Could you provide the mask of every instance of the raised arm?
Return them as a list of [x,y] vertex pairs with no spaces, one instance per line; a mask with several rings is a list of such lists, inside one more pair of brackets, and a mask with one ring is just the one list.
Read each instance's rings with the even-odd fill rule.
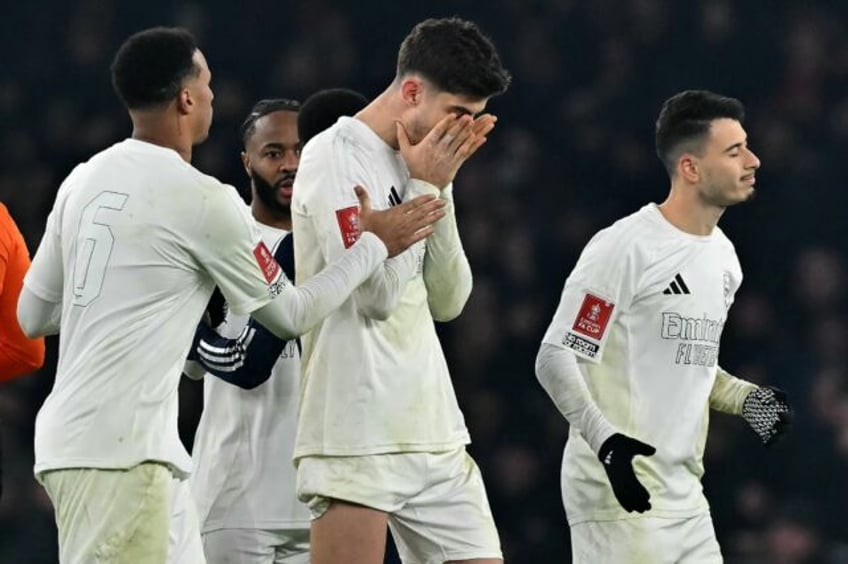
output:
[[358,286],[392,253],[397,253],[431,234],[431,224],[443,216],[442,203],[431,197],[418,198],[388,212],[372,212],[367,193],[361,189],[355,190],[362,210],[362,228],[366,230],[349,250],[311,279],[298,287],[291,284],[274,258],[261,241],[255,222],[243,208],[234,189],[230,188],[217,202],[211,202],[197,239],[202,243],[200,261],[218,285],[235,313],[251,315],[278,337],[287,340],[303,334],[343,303]]
[[433,318],[437,321],[448,321],[457,317],[464,307],[471,293],[473,281],[471,269],[460,239],[456,218],[453,196],[453,187],[450,183],[438,194],[446,203],[446,216],[436,224],[433,235],[427,239],[423,273],[428,295],[428,303]]

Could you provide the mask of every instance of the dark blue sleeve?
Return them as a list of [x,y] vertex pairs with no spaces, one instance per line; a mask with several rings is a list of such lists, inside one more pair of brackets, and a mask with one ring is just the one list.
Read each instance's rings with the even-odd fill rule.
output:
[[223,337],[202,321],[198,326],[188,359],[199,362],[207,372],[229,383],[244,389],[252,389],[262,384],[270,378],[274,366],[281,354],[286,342],[280,339],[251,318],[242,333],[235,339]]
[[[188,359],[199,362],[207,372],[229,383],[244,389],[252,389],[262,384],[270,378],[274,366],[287,342],[276,336],[250,317],[247,325],[240,335],[234,339],[222,337],[206,323],[201,322],[198,326]],[[294,281],[293,238],[289,233],[281,242],[275,252],[275,258],[290,279]],[[300,352],[300,342],[298,338],[297,345]]]

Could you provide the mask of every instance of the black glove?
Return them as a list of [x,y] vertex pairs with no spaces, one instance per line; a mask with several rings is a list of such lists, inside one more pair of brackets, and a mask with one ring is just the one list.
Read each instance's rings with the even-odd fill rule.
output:
[[650,509],[650,494],[638,480],[633,469],[632,460],[636,455],[651,456],[657,451],[654,447],[620,433],[616,433],[610,437],[601,445],[598,456],[606,472],[616,498],[624,509],[629,512],[635,511],[642,513]]
[[208,316],[208,323],[211,328],[216,328],[222,323],[226,317],[228,306],[225,298],[217,286],[214,289],[207,306],[206,313]]
[[769,386],[758,388],[750,392],[744,401],[742,411],[743,418],[766,446],[773,444],[780,436],[790,429],[792,418],[792,412],[787,399],[786,393],[780,389]]

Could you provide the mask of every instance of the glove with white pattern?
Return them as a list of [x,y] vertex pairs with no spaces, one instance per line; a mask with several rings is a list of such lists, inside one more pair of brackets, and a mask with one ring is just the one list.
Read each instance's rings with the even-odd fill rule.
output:
[[792,418],[792,412],[785,392],[775,387],[768,386],[758,388],[750,392],[744,401],[741,415],[748,424],[766,446],[773,444],[778,438],[790,429]]

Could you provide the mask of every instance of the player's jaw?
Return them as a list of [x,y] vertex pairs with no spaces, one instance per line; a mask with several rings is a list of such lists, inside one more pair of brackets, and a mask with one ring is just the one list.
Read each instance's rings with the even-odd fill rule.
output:
[[293,184],[296,171],[282,171],[274,181],[270,182],[263,177],[255,169],[250,168],[249,172],[254,189],[257,196],[265,207],[274,212],[289,213],[293,189]]
[[741,191],[744,195],[743,202],[751,199],[755,197],[756,191],[755,185],[756,183],[756,174],[754,170],[749,173],[740,177]]
[[721,182],[710,182],[700,191],[701,195],[702,201],[711,206],[726,208],[752,199],[755,194],[753,172],[748,175],[732,179],[729,178]]

